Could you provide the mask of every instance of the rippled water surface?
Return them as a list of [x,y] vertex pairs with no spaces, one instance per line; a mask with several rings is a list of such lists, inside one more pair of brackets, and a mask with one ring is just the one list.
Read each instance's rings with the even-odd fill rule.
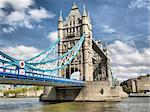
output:
[[4,98],[0,99],[0,112],[150,112],[150,97],[131,97],[133,98],[128,98],[124,99],[120,102],[81,102],[59,103],[55,104],[45,103],[39,102],[38,98],[19,98],[15,99],[11,98]]

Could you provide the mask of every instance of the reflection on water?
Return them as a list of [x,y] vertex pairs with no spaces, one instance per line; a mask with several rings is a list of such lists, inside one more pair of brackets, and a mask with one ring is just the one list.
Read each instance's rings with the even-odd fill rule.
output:
[[19,98],[15,99],[11,98],[11,99],[6,98],[0,99],[0,112],[150,112],[150,97],[138,97],[140,98],[133,97],[135,98],[130,98],[124,99],[120,102],[75,102],[59,103],[55,104],[39,102],[40,101],[36,98]]

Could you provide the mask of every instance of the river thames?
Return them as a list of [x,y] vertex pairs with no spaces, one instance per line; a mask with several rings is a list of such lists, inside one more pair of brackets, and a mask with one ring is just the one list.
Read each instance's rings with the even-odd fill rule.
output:
[[4,98],[0,99],[0,112],[150,112],[150,97],[132,97],[124,99],[120,102],[70,102],[53,104],[40,102],[38,98]]

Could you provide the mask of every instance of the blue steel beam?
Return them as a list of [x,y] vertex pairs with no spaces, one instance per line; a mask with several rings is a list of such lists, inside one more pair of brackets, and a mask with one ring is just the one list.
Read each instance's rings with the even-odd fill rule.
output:
[[52,69],[48,70],[44,70],[39,68],[39,69],[32,67],[28,64],[25,66],[29,68],[27,69],[30,69],[38,71],[47,72],[51,72],[61,69],[65,68],[70,62],[71,64],[71,62],[75,57],[78,53],[80,48],[81,48],[82,44],[84,40],[84,38],[83,36],[78,44],[77,49],[72,57],[63,65],[59,67]]
[[55,86],[59,86],[57,87],[64,86],[84,86],[84,81],[73,80],[71,79],[62,78],[54,76],[45,75],[34,73],[35,74],[28,72],[27,73],[23,75],[21,74],[17,74],[5,72],[0,72],[0,83],[2,84],[6,83],[4,84],[14,84],[29,85],[40,85]]
[[26,62],[30,61],[40,56],[50,50],[52,51],[54,49],[54,45],[55,46],[59,43],[60,39],[61,38],[57,38],[57,40],[48,48],[39,54],[31,58],[26,60],[25,62]]
[[1,55],[7,59],[8,59],[14,62],[17,61],[18,61],[18,60],[11,57],[12,56],[7,55],[4,53],[0,51],[0,55]]
[[[55,58],[47,61],[36,63],[31,63],[27,62],[25,63],[29,65],[33,65],[44,64],[49,63],[60,59],[63,58],[73,51],[76,47],[80,48],[81,47],[80,43],[81,45],[84,41],[84,35],[83,35],[77,44],[67,52],[58,57]],[[80,45],[80,46],[79,47],[79,45]]]

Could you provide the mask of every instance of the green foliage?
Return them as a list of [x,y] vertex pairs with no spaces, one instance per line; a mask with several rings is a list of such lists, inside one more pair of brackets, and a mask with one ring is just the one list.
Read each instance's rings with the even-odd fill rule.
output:
[[142,90],[139,90],[138,93],[144,93],[146,91]]
[[122,86],[124,91],[129,94],[129,93],[133,92],[130,86],[129,88],[127,85],[124,85]]
[[147,74],[147,77],[150,77],[150,74]]
[[33,86],[33,87],[29,89],[35,91],[41,90],[45,89],[42,87],[44,86]]
[[16,96],[17,95],[22,93],[23,94],[27,92],[28,91],[36,91],[45,89],[41,86],[34,86],[28,89],[29,88],[17,88],[8,90],[2,91],[4,95],[5,96],[9,96],[7,95],[12,94]]
[[27,88],[14,88],[16,89],[12,89],[3,91],[4,95],[7,96],[10,94],[15,94],[16,95],[22,93],[26,93],[27,92]]

